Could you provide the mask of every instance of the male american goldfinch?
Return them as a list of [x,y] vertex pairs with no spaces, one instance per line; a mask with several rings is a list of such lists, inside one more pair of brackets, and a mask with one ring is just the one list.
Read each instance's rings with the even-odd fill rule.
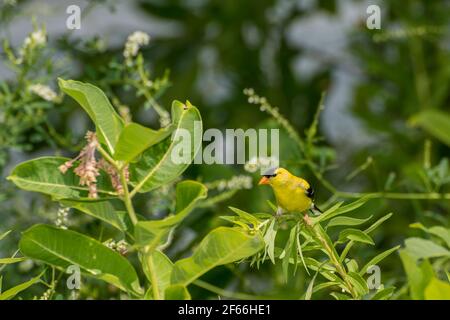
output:
[[273,173],[264,175],[259,182],[259,185],[267,184],[271,186],[274,192],[278,206],[277,216],[281,214],[285,211],[302,213],[310,209],[314,209],[321,212],[313,202],[314,191],[307,181],[299,177],[294,176],[290,172],[283,168],[278,168]]

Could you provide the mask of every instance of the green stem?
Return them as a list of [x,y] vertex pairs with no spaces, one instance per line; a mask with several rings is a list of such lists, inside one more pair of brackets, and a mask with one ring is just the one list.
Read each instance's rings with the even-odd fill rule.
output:
[[154,266],[153,258],[151,254],[146,254],[146,261],[148,269],[148,270],[151,280],[152,287],[153,297],[155,300],[161,300],[160,294],[159,291],[157,278],[155,273]]
[[119,172],[121,182],[124,192],[123,197],[122,199],[125,204],[128,214],[134,226],[138,221],[131,199],[128,187],[128,184],[126,180],[125,174],[125,170],[121,169]]
[[353,286],[348,280],[347,273],[344,266],[340,263],[339,257],[335,249],[331,247],[322,235],[320,230],[317,230],[320,226],[313,226],[307,223],[305,224],[319,242],[335,267],[337,272],[338,272],[342,279],[345,283],[349,292],[354,299],[358,297],[354,290]]

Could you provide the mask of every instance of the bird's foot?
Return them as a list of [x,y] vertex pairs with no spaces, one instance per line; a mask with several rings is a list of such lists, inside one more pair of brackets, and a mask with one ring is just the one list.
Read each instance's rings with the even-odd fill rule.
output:
[[303,217],[303,219],[307,225],[312,226],[312,222],[308,214],[305,213]]

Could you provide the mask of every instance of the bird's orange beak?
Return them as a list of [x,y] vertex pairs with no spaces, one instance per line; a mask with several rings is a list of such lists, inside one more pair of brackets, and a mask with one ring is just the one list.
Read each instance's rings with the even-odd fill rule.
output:
[[258,184],[259,185],[263,185],[270,184],[270,182],[269,178],[268,178],[264,176],[260,179],[260,180]]

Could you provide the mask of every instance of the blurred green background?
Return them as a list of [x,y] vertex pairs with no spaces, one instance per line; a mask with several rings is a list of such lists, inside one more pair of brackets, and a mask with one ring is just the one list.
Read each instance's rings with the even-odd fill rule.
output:
[[[25,86],[38,81],[56,89],[56,77],[77,79],[97,85],[128,107],[134,120],[154,127],[159,126],[156,115],[132,89],[114,82],[122,63],[123,44],[130,33],[138,29],[152,36],[149,45],[140,49],[152,78],[161,77],[169,70],[170,85],[155,96],[160,105],[168,110],[173,99],[188,100],[200,108],[205,128],[240,128],[277,127],[275,120],[248,102],[242,90],[250,87],[263,96],[288,119],[302,137],[312,121],[322,93],[326,94],[318,128],[320,139],[314,147],[314,156],[325,176],[339,191],[358,192],[391,192],[404,193],[449,192],[448,154],[450,148],[428,130],[411,125],[411,118],[426,110],[449,111],[450,85],[450,1],[397,1],[267,0],[225,1],[214,0],[81,1],[6,1],[0,2],[0,38],[9,39],[11,47],[17,48],[33,29],[31,17],[37,26],[46,25],[48,42],[41,57],[24,76],[8,67],[6,52],[2,51],[0,109],[11,107],[10,118],[0,117],[0,143],[2,179],[0,193],[0,231],[15,230],[0,246],[1,256],[11,254],[16,250],[20,232],[39,220],[49,223],[55,219],[57,209],[42,196],[17,190],[4,179],[15,164],[26,159],[46,154],[74,155],[90,123],[73,101],[65,98],[62,103],[37,102],[22,91]],[[168,253],[172,257],[183,257],[212,227],[225,223],[217,217],[229,213],[229,205],[251,212],[270,212],[266,199],[274,200],[270,190],[256,186],[258,174],[246,172],[242,165],[192,165],[185,176],[207,182],[243,175],[251,176],[254,187],[239,190],[226,200],[196,211],[179,229]],[[405,238],[419,233],[407,225],[419,221],[427,225],[449,226],[449,200],[393,199],[380,197],[370,201],[361,212],[362,218],[371,215],[378,217],[390,212],[395,214],[374,236],[376,246],[368,250],[355,248],[354,256],[366,260],[375,253],[402,243]],[[274,298],[298,299],[308,283],[302,269],[286,284],[283,279],[280,267],[266,263],[258,271],[246,265],[219,268],[207,274],[204,280],[227,290]],[[294,144],[283,131],[281,137],[281,165],[311,181],[316,190],[318,204],[328,205],[333,194],[304,165]],[[400,259],[394,254],[382,263],[382,282],[401,288],[406,282]],[[170,205],[170,192],[158,192],[150,199],[139,199],[139,211],[149,216],[163,214]],[[114,231],[106,229],[97,222],[73,212],[69,216],[69,226],[106,238]],[[3,281],[8,286],[18,282],[40,266],[22,264],[4,270]],[[69,30],[65,27],[66,9],[69,4],[79,4],[83,13],[80,30]],[[93,280],[88,280],[88,287],[81,297],[105,298],[117,296],[117,292]],[[366,28],[367,6],[376,3],[381,9],[381,31]],[[213,298],[215,294],[199,288],[193,288],[192,295],[198,298]],[[42,288],[36,287],[28,295],[38,295]],[[213,189],[211,196],[222,192]],[[22,131],[14,129],[26,125]]]

